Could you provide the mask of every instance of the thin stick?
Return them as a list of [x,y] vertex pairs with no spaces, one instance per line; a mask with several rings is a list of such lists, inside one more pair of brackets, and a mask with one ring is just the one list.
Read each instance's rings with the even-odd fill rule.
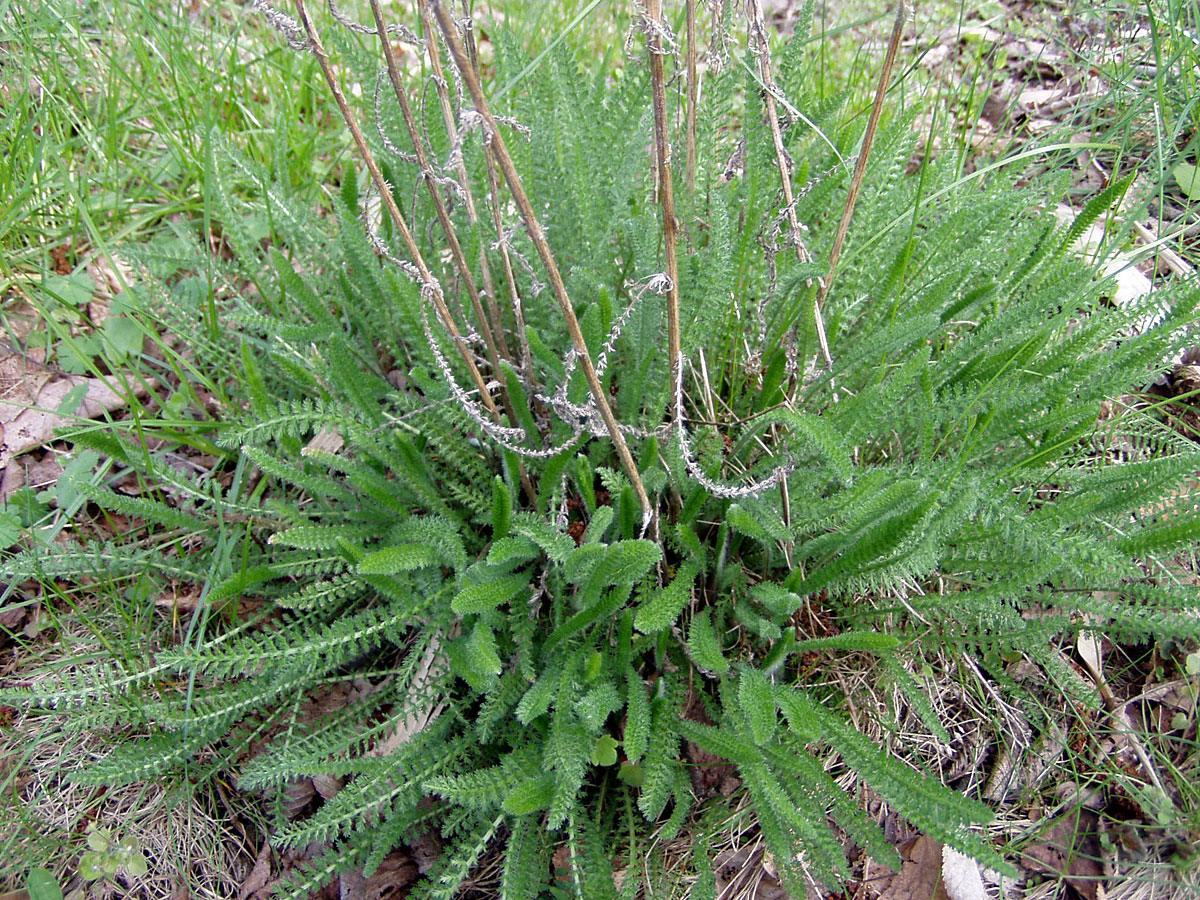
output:
[[[488,286],[490,305],[493,315],[491,326],[483,309],[471,271],[438,188],[433,168],[430,163],[408,101],[393,49],[387,37],[387,30],[378,0],[369,0],[390,79],[423,177],[433,201],[436,213],[450,248],[452,258],[465,286],[487,348],[489,362],[500,384],[500,396],[511,423],[516,424],[519,420],[503,381],[499,360],[501,351],[507,357],[509,352],[504,344],[501,323],[492,288]],[[467,196],[468,214],[473,226],[477,221],[465,166],[460,157],[459,164],[460,182]],[[536,503],[536,490],[523,464],[518,463],[518,477],[531,502]],[[490,272],[486,266],[486,249],[481,249],[485,286],[490,280]],[[451,111],[448,125],[452,137],[455,130]],[[429,42],[431,49],[435,42],[431,34]],[[528,435],[529,440],[534,440],[536,435]],[[495,334],[499,333],[499,348]],[[441,93],[446,92],[442,82]]]
[[[422,3],[420,11],[427,34],[427,50],[445,129],[452,141],[457,131],[454,113],[442,67],[433,22],[429,16],[427,6]],[[512,359],[504,333],[501,315],[496,296],[495,286],[488,260],[486,244],[481,239],[480,256],[480,270],[488,303],[488,308],[492,327],[501,356],[507,359]],[[456,169],[463,191],[468,220],[473,231],[480,236],[481,229],[476,205],[467,171],[464,157],[460,153],[456,160]],[[378,0],[371,0],[373,8]]]
[[850,188],[829,257],[829,272],[818,292],[817,301],[818,310],[822,309],[831,288],[842,248],[847,234],[863,179],[871,148],[879,120],[907,15],[907,0],[899,0],[894,24],[863,142],[852,177]]
[[521,354],[521,365],[527,383],[532,391],[536,391],[538,384],[532,357],[531,347],[526,334],[523,306],[513,268],[500,211],[500,182],[494,158],[490,147],[484,144],[484,152],[489,188],[489,197],[493,223],[509,289],[510,305],[513,311],[517,339]]
[[[775,150],[777,166],[780,174],[786,214],[798,261],[802,264],[810,262],[812,258],[802,240],[791,181],[791,168],[780,128],[775,94],[777,90],[771,64],[767,30],[761,7],[760,0],[747,0],[747,13],[751,41],[756,44],[760,78],[765,87],[765,101],[768,121]],[[814,320],[823,362],[827,371],[831,371],[833,365],[822,315],[821,302],[818,298],[814,304]]]
[[[488,360],[494,372],[500,374],[499,351],[491,325],[482,305],[475,281],[439,190],[434,169],[430,162],[408,100],[394,51],[389,40],[379,0],[369,0],[390,81],[401,110],[402,117],[416,156],[422,179],[426,185],[434,206],[435,212],[447,241],[453,262],[465,288],[487,349]],[[501,387],[502,398],[507,392]],[[514,424],[517,418],[510,412]]]
[[695,193],[698,88],[696,32],[696,0],[686,0],[686,61],[687,83],[685,185],[689,197]]
[[451,55],[466,85],[476,109],[484,121],[486,142],[490,143],[497,163],[521,215],[530,238],[538,253],[563,316],[591,394],[605,424],[618,456],[637,497],[643,513],[643,527],[648,526],[653,518],[653,510],[641,478],[598,377],[565,286],[542,228],[535,214],[509,153],[498,124],[488,105],[481,86],[459,37],[451,14],[440,0],[429,0]]
[[[509,298],[515,325],[515,332],[521,355],[521,366],[527,384],[531,392],[536,393],[538,385],[530,344],[526,335],[523,305],[513,267],[500,210],[500,179],[490,145],[485,141],[482,145],[489,188],[489,196],[492,220],[509,290]],[[431,36],[436,34],[437,29],[430,13],[427,0],[421,0],[421,15]],[[468,51],[476,77],[479,77],[478,55],[472,37],[468,35],[469,42]],[[431,47],[432,57],[436,62],[435,72],[441,66],[435,42]]]
[[666,295],[668,344],[671,384],[675,383],[676,375],[675,370],[681,356],[681,336],[680,332],[677,245],[677,224],[675,213],[672,177],[670,166],[671,156],[670,137],[668,128],[663,57],[665,53],[661,39],[664,27],[661,0],[647,0],[646,9],[647,26],[646,33],[652,89],[658,191],[662,212],[662,227],[667,274],[670,282]]
[[307,35],[312,52],[318,63],[337,105],[384,205],[390,216],[422,281],[422,291],[431,298],[480,395],[481,400],[495,421],[500,422],[500,414],[483,378],[444,301],[440,284],[429,269],[380,169],[347,102],[331,66],[328,55],[312,22],[304,0],[294,0],[298,15]]
[[[772,69],[768,33],[762,11],[760,0],[747,0],[747,14],[750,40],[756,47],[760,78],[764,86],[766,112],[775,152],[790,233],[789,238],[795,249],[797,260],[801,265],[811,262],[812,257],[802,239],[791,180],[791,164],[784,144],[776,103],[777,88]],[[829,347],[820,304],[814,300],[814,322],[823,363],[826,370],[832,372],[833,363]],[[791,528],[790,499],[786,474],[779,479],[781,505],[785,527]],[[788,565],[792,565],[792,542],[784,542],[783,549]],[[772,424],[771,433],[778,443],[778,428]],[[806,279],[806,284],[811,284],[811,279]]]

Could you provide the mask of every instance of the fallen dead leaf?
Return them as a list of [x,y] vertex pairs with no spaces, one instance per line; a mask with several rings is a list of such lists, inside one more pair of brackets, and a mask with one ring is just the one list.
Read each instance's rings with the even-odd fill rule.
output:
[[945,892],[949,900],[986,900],[987,896],[978,863],[973,859],[945,844],[942,848],[942,881]]
[[[367,752],[366,756],[386,756],[392,753],[439,716],[444,708],[445,703],[440,703],[417,712],[408,712],[404,717],[397,720],[389,731],[385,733],[381,741]],[[440,653],[441,643],[436,634],[428,646],[413,678],[410,695],[414,697],[422,696],[435,665],[441,665],[442,657]]]
[[1070,811],[1058,819],[1042,835],[1040,840],[1026,848],[1022,856],[1022,862],[1028,870],[1055,876],[1074,888],[1085,900],[1103,900],[1104,893],[1102,879],[1104,869],[1101,860],[1101,847],[1099,831],[1099,817],[1095,812],[1081,807]]
[[948,900],[942,885],[942,844],[927,835],[921,835],[899,848],[903,861],[901,869],[884,892],[880,896],[880,900]]
[[409,855],[400,850],[395,850],[385,858],[378,868],[362,885],[362,895],[365,900],[397,900],[407,894],[406,888],[418,879],[418,868]]
[[299,816],[317,794],[311,778],[295,778],[286,783],[283,789],[282,805],[286,818],[293,819]]
[[112,298],[126,289],[133,281],[133,269],[119,257],[100,254],[91,259],[86,266],[86,272],[94,281],[96,299],[106,305]]
[[321,430],[305,446],[301,452],[303,457],[319,451],[338,455],[344,445],[344,438],[336,432],[325,430]]
[[339,880],[339,900],[366,900],[366,880],[361,871],[356,869],[341,874]]
[[443,848],[443,841],[441,835],[436,829],[428,829],[412,838],[409,842],[409,850],[420,874],[425,874],[433,865],[441,855]]
[[[54,430],[77,421],[81,418],[88,419],[123,408],[128,405],[130,394],[141,395],[145,388],[126,385],[124,394],[111,387],[116,381],[72,375],[67,375],[42,382],[31,402],[12,399],[12,393],[0,397],[0,468],[5,468],[13,457],[54,440]],[[82,400],[71,411],[59,412],[70,393],[82,387]]]
[[325,774],[320,774],[312,776],[312,783],[315,790],[325,801],[331,799],[344,787],[344,781],[341,777]]
[[713,861],[717,897],[744,897],[748,900],[787,900],[788,895],[779,880],[774,862],[761,846],[731,848],[720,853]]
[[239,894],[238,900],[247,900],[260,892],[267,885],[270,873],[271,850],[268,842],[264,841],[256,859],[253,867],[243,884]]
[[0,628],[9,631],[15,631],[23,626],[30,613],[30,607],[26,605],[8,606],[0,609]]
[[24,487],[43,489],[53,486],[61,475],[63,467],[58,454],[50,451],[42,455],[41,459],[33,459],[33,455],[21,458],[20,463],[12,462],[0,472],[0,502],[4,501],[16,491]]

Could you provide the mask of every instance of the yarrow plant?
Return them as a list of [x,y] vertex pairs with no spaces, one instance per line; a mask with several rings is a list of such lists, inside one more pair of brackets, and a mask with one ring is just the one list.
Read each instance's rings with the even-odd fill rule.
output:
[[[665,891],[666,865],[628,866],[639,847],[664,847],[686,829],[700,837],[677,891],[699,897],[713,882],[707,840],[733,815],[752,819],[792,896],[850,877],[845,845],[899,868],[897,853],[846,787],[863,786],[926,833],[999,870],[1012,869],[981,829],[990,807],[887,753],[839,712],[844,696],[820,670],[850,664],[889,680],[939,740],[949,738],[919,685],[919,655],[931,646],[998,660],[1013,652],[1058,677],[1063,637],[1094,628],[1133,639],[1197,637],[1200,602],[1178,580],[1173,556],[1200,534],[1200,509],[1176,495],[1200,464],[1197,447],[1137,407],[1101,418],[1100,405],[1151,379],[1197,311],[1194,287],[1117,310],[1104,303],[1106,284],[1067,250],[1121,196],[1128,180],[1102,190],[1071,225],[1058,229],[1009,175],[961,178],[953,160],[912,159],[909,117],[883,114],[906,13],[901,5],[865,122],[849,93],[822,96],[808,74],[812,3],[776,59],[759,0],[746,0],[744,65],[732,65],[735,9],[685,3],[686,36],[675,35],[658,0],[637,7],[622,74],[583,72],[564,51],[533,59],[499,31],[492,74],[485,78],[475,23],[444,0],[419,0],[411,22],[389,22],[378,0],[363,24],[329,2],[329,38],[303,0],[290,12],[253,2],[293,49],[314,56],[367,174],[347,173],[336,195],[338,241],[327,257],[289,259],[233,234],[242,264],[261,267],[266,304],[230,296],[225,313],[239,328],[249,411],[221,437],[234,478],[199,486],[121,431],[73,436],[145,484],[140,494],[85,487],[95,505],[156,524],[162,541],[126,550],[74,547],[7,560],[5,577],[145,574],[197,584],[203,596],[184,641],[128,663],[84,667],[5,692],[3,701],[68,711],[83,727],[141,729],[78,778],[98,783],[225,773],[273,802],[276,846],[325,848],[279,888],[303,898],[345,872],[371,873],[394,848],[433,832],[444,842],[416,895],[452,898],[485,858],[502,847],[502,895],[519,899],[562,890],[587,898]],[[207,524],[240,522],[247,532],[239,566]],[[349,77],[376,85],[365,129],[342,84]],[[1165,301],[1169,311],[1143,332],[1131,326]],[[237,597],[256,600],[254,614],[235,617]],[[685,148],[681,191],[674,186],[677,147]],[[261,202],[287,208],[277,185]],[[722,794],[705,767],[731,778]]]

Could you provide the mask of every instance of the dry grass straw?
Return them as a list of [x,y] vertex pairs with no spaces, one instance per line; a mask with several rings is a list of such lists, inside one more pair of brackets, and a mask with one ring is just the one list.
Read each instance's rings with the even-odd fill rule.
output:
[[[71,782],[72,774],[82,772],[111,749],[111,739],[93,730],[70,728],[71,720],[34,711],[21,713],[3,733],[0,756],[6,763],[4,787],[0,802],[0,829],[7,858],[0,871],[21,879],[32,859],[52,869],[67,894],[88,884],[76,872],[89,828],[104,829],[115,839],[133,841],[143,852],[150,871],[134,880],[119,872],[115,880],[92,882],[89,896],[153,900],[187,897],[197,900],[227,900],[236,896],[256,853],[244,834],[231,824],[235,817],[228,808],[218,808],[217,787],[198,794],[186,783],[159,779],[113,787]],[[91,630],[65,624],[64,640],[72,642],[81,658],[90,646],[93,652],[103,651]],[[18,660],[18,671],[47,673],[44,665]],[[238,796],[233,792],[221,792],[221,806]],[[248,800],[244,813],[253,814]],[[7,885],[15,890],[24,883]]]

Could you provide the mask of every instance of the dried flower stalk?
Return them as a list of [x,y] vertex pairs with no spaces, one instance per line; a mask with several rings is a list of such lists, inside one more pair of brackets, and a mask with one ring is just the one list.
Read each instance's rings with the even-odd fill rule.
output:
[[435,307],[465,365],[485,407],[496,422],[500,421],[500,414],[484,380],[445,303],[441,286],[426,264],[410,228],[404,218],[351,110],[331,65],[328,54],[312,21],[304,0],[294,0],[299,20],[307,37],[309,49],[315,57],[377,191],[405,246],[422,287],[422,294],[427,295]]
[[494,117],[458,33],[453,17],[441,0],[431,0],[430,5],[458,70],[466,86],[477,111],[484,121],[485,142],[489,143],[497,163],[521,216],[528,234],[538,253],[563,316],[589,390],[607,429],[623,468],[634,490],[643,513],[643,526],[648,527],[653,517],[653,509],[638,470],[596,372],[563,280],[540,223],[535,214]]
[[883,105],[907,16],[907,0],[899,0],[893,27],[867,127],[852,177],[849,191],[830,253],[829,262],[829,271],[818,293],[817,300],[818,311],[822,308],[833,283],[836,268],[845,240],[863,180],[873,141],[878,125]]
[[670,165],[671,161],[670,137],[667,119],[665,80],[663,58],[667,52],[662,40],[666,27],[663,17],[661,0],[646,0],[645,28],[651,77],[658,191],[662,212],[662,230],[668,283],[666,300],[667,312],[668,356],[671,366],[672,382],[675,377],[675,369],[681,356],[681,336],[680,331],[677,244],[678,224],[675,215],[673,185]]

